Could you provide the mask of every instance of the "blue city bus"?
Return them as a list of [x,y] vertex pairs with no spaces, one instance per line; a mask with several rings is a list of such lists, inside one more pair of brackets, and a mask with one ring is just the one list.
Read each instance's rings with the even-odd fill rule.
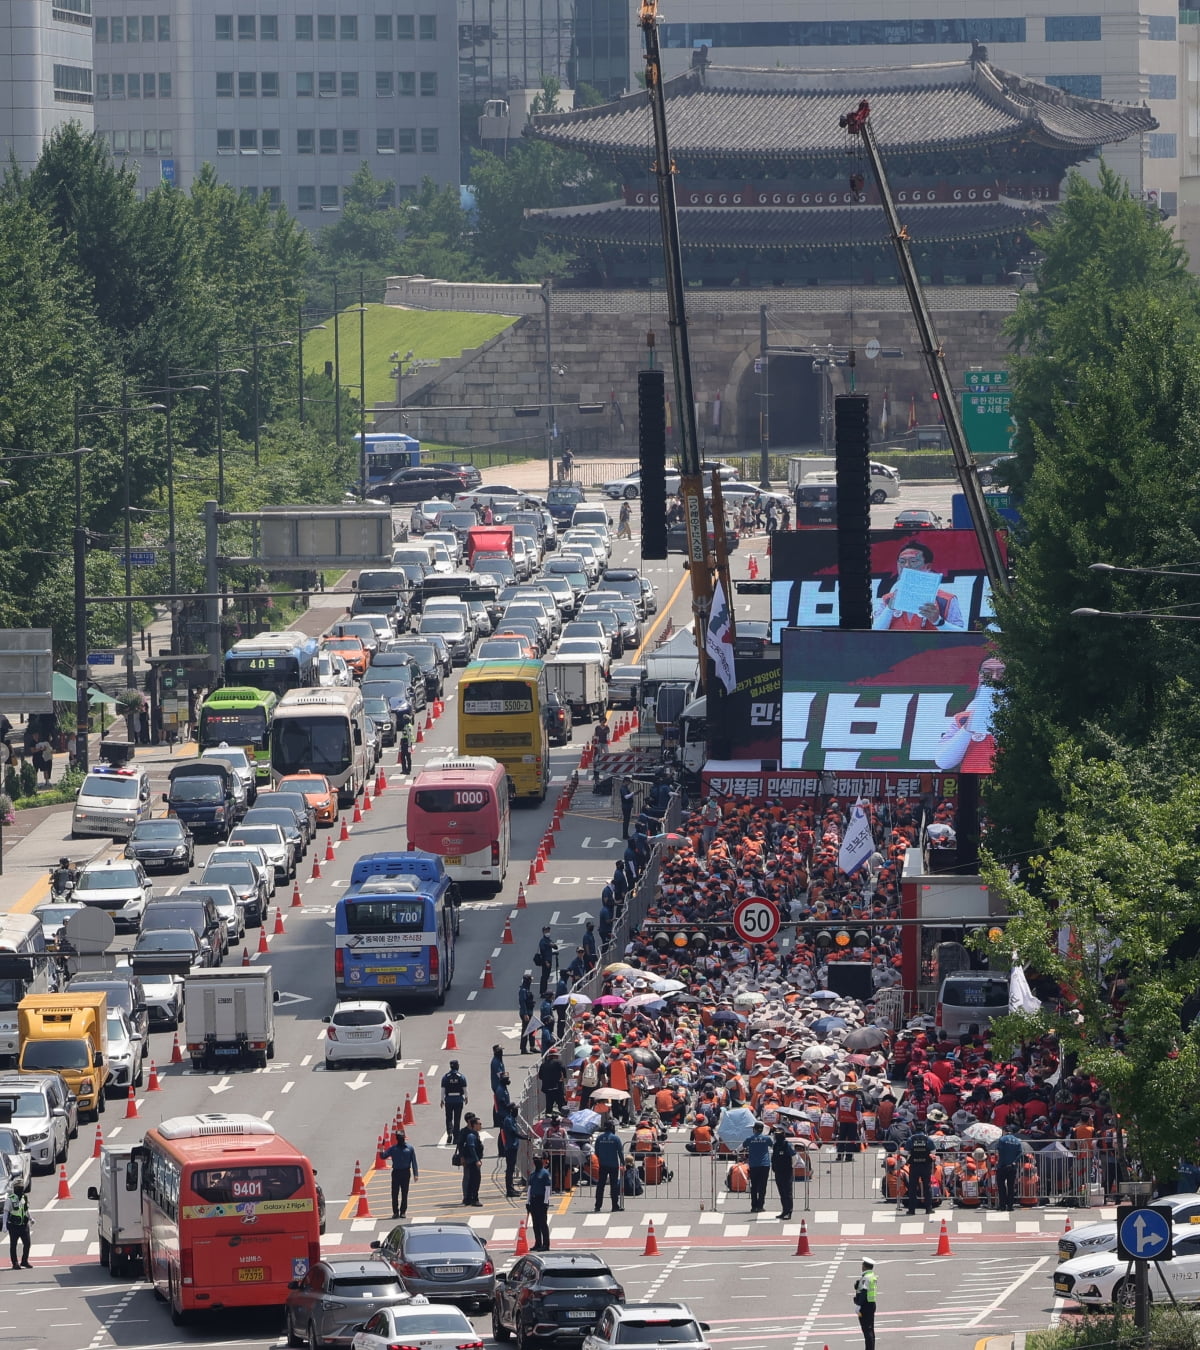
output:
[[297,631],[263,632],[256,637],[240,639],[224,656],[224,675],[226,684],[273,692],[280,698],[287,690],[317,686],[316,666],[320,648],[316,639]]
[[455,943],[459,928],[459,889],[447,875],[442,859],[428,852],[366,854],[354,864],[350,882],[335,909],[334,979],[337,999],[382,999],[395,1006],[405,1002],[443,1003],[453,978]]
[[[419,440],[405,434],[397,433],[367,433],[365,455],[366,478],[368,487],[382,482],[401,469],[421,466],[421,449]],[[354,438],[357,442],[361,438],[356,434]]]

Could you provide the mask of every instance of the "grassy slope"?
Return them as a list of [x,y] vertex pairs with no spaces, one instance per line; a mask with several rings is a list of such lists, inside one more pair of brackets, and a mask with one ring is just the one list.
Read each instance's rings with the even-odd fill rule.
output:
[[[432,360],[458,356],[465,349],[479,346],[511,325],[515,319],[500,315],[452,312],[426,312],[371,303],[362,319],[365,332],[365,378],[368,406],[396,401],[396,383],[391,374],[391,352],[412,352],[415,358]],[[340,365],[343,386],[356,387],[359,382],[359,315],[356,311],[343,313],[339,329]],[[333,320],[327,320],[327,331],[306,334],[304,349],[305,366],[311,371],[319,373],[334,356]]]

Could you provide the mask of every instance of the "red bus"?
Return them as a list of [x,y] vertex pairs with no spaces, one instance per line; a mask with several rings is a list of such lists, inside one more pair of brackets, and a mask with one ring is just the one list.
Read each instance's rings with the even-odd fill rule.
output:
[[146,1133],[143,1143],[133,1150],[126,1178],[126,1189],[141,1189],[146,1277],[168,1305],[176,1326],[197,1311],[285,1304],[289,1282],[301,1279],[320,1256],[318,1187],[308,1157],[279,1136],[268,1122],[246,1114],[213,1114],[172,1117]]
[[501,891],[509,862],[510,842],[510,786],[504,765],[487,756],[459,756],[430,762],[419,774],[409,793],[407,807],[408,849],[433,853],[442,859],[447,875],[461,884],[475,883],[494,893]]

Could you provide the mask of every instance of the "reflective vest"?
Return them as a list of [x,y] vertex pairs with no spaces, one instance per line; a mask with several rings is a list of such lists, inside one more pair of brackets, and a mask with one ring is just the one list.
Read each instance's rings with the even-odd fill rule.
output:
[[857,1123],[859,1116],[859,1098],[854,1094],[846,1094],[838,1098],[837,1105],[836,1119],[839,1124]]

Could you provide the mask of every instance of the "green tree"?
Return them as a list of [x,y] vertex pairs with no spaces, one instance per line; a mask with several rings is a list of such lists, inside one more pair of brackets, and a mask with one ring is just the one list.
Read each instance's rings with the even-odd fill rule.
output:
[[440,188],[427,176],[415,197],[403,205],[401,211],[404,227],[404,237],[396,255],[395,269],[398,274],[420,274],[452,281],[485,279],[473,252],[469,218],[461,205],[458,189],[453,186]]
[[389,195],[394,192],[394,184],[375,177],[365,160],[352,179],[338,221],[320,231],[317,248],[326,267],[344,263],[387,267],[396,252],[403,220],[401,212],[389,202]]

